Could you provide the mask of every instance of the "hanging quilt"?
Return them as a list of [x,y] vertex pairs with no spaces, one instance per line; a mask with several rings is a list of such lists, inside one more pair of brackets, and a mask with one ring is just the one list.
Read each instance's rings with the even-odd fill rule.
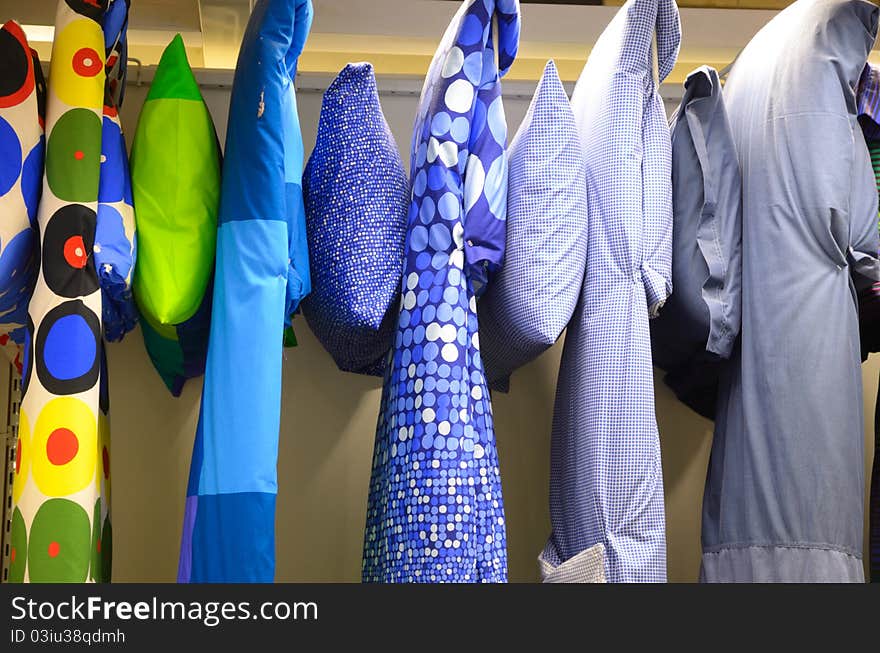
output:
[[106,80],[104,101],[101,167],[94,252],[95,263],[102,289],[103,323],[106,340],[113,342],[118,341],[137,324],[137,314],[131,290],[131,279],[136,255],[135,218],[127,152],[119,115],[119,104],[124,86],[125,48],[127,33],[128,0],[112,0],[103,21],[106,55]]
[[681,29],[674,0],[629,0],[618,12],[592,50],[571,101],[584,146],[590,213],[587,271],[580,302],[567,330],[558,383],[552,433],[550,501],[552,533],[539,561],[546,582],[662,582],[666,580],[664,491],[654,401],[654,387],[648,321],[660,308],[671,291],[672,208],[671,203],[671,143],[659,85],[676,63]]
[[341,370],[381,376],[395,330],[404,254],[404,242],[409,195],[408,179],[396,144],[383,114],[372,66],[367,63],[347,65],[324,93],[316,143],[305,170],[303,179],[313,291],[303,302],[303,314],[316,336]]
[[38,250],[37,211],[42,185],[44,150],[45,85],[38,57],[29,47],[24,32],[17,23],[10,21],[0,28],[0,142],[0,346],[21,374],[22,370],[22,355],[27,319],[27,306],[34,288],[39,268]]
[[274,530],[277,487],[277,453],[280,419],[282,342],[285,326],[310,288],[304,209],[301,187],[303,151],[293,79],[311,25],[313,4],[308,0],[259,0],[254,7],[243,39],[233,83],[222,180],[211,329],[204,387],[188,486],[178,578],[180,582],[272,582],[274,575]]
[[722,382],[703,508],[703,579],[713,582],[863,582],[862,558],[864,527],[864,433],[860,343],[853,273],[878,281],[878,200],[869,154],[857,120],[855,90],[876,36],[879,8],[863,0],[800,0],[781,12],[753,38],[734,64],[723,91],[743,177],[743,319],[741,339]]
[[211,311],[212,279],[214,270],[220,185],[221,154],[213,122],[188,62],[182,37],[177,35],[164,51],[139,118],[132,149],[131,161],[134,196],[138,210],[138,254],[135,272],[134,293],[138,304],[145,347],[154,366],[172,394],[179,397],[186,380],[204,374],[208,345]]
[[504,582],[507,578],[506,536],[500,478],[489,395],[479,351],[476,296],[503,261],[507,202],[507,127],[499,81],[513,63],[518,49],[520,26],[519,3],[515,0],[465,0],[450,24],[429,68],[415,123],[411,161],[412,199],[409,211],[402,293],[394,345],[387,365],[376,436],[363,556],[363,580],[370,582]]
[[100,22],[107,4],[79,0],[63,0],[58,3],[50,71],[46,121],[47,144],[44,186],[38,212],[42,260],[41,270],[29,308],[19,429],[19,458],[13,490],[14,500],[11,540],[15,552],[9,579],[28,582],[76,582],[109,580],[111,555],[109,509],[109,436],[100,285],[93,255],[101,171],[102,112],[105,89],[104,40]]

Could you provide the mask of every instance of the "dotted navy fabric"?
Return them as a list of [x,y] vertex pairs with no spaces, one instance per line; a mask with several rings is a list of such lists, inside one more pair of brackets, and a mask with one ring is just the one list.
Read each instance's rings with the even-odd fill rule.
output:
[[[515,59],[521,22],[516,0],[465,0],[446,32],[429,69],[415,123],[412,162],[413,191],[408,220],[406,258],[395,343],[386,372],[376,437],[364,546],[363,581],[371,582],[504,582],[507,578],[505,522],[490,400],[479,350],[475,295],[503,258],[507,192],[506,144],[507,132],[499,81]],[[499,51],[495,54],[493,17],[497,26]]]
[[[673,0],[629,0],[619,11],[593,49],[571,99],[584,146],[590,206],[589,245],[586,279],[576,313],[568,327],[557,389],[551,448],[551,517],[553,532],[541,558],[555,568],[599,543],[604,545],[605,578],[610,582],[658,582],[666,580],[665,514],[660,451],[654,405],[654,390],[648,322],[649,311],[656,311],[671,291],[671,142],[658,85],[674,66],[681,34],[677,8]],[[653,73],[655,33],[658,79]]]
[[507,234],[504,266],[478,303],[482,351],[490,388],[507,391],[511,373],[537,357],[556,342],[570,320],[578,301],[585,272],[588,218],[585,164],[573,112],[554,63],[549,61],[524,120],[510,147]]
[[382,112],[372,65],[366,63],[347,65],[326,91],[323,100],[316,144],[304,172],[303,183],[312,285],[312,293],[302,302],[302,310],[311,329],[341,370],[381,376],[394,333],[404,256],[404,244],[409,196],[409,183],[395,142]]

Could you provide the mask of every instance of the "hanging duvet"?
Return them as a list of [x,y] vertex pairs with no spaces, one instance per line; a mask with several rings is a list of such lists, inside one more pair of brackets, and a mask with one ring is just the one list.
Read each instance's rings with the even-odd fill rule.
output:
[[857,121],[854,91],[877,33],[878,7],[862,0],[798,0],[762,29],[740,55],[725,85],[724,95],[743,175],[743,317],[741,341],[723,378],[703,509],[703,576],[707,581],[858,582],[863,581],[864,447],[861,363],[856,296],[851,271],[877,280],[877,195],[868,151]]
[[[507,129],[499,81],[513,63],[518,48],[520,19],[517,0],[465,0],[450,24],[429,68],[415,123],[411,166],[412,188],[401,299],[395,341],[386,370],[375,444],[364,547],[363,580],[370,582],[503,582],[507,579],[505,522],[490,400],[479,350],[475,296],[503,261],[507,189]],[[497,33],[499,52],[493,48]]]
[[111,552],[109,513],[109,440],[100,283],[95,266],[94,249],[102,150],[102,110],[105,91],[104,40],[100,22],[106,5],[82,0],[63,0],[58,3],[50,72],[46,123],[47,145],[44,186],[38,214],[41,243],[41,270],[29,308],[21,403],[11,539],[13,553],[10,580],[29,582],[76,582],[109,580]]
[[43,132],[45,107],[45,85],[38,57],[29,47],[24,32],[17,23],[10,21],[0,28],[0,126],[0,347],[21,374],[22,368],[22,355],[27,319],[27,306],[34,288],[39,267],[36,224],[38,203],[42,189],[43,164],[45,144]]
[[657,88],[676,62],[680,36],[679,14],[673,0],[629,0],[619,11],[595,45],[575,89],[571,102],[584,145],[590,210],[587,273],[580,301],[567,331],[559,378],[552,434],[551,503],[552,534],[539,560],[546,582],[649,582],[666,580],[666,558],[663,484],[656,418],[648,317],[657,312],[671,291],[671,147],[664,107]]
[[254,8],[243,39],[233,83],[221,191],[212,316],[205,380],[187,495],[178,579],[182,582],[272,582],[274,575],[274,530],[277,483],[276,467],[280,417],[282,338],[284,328],[310,287],[304,211],[301,185],[303,150],[293,82],[297,62],[311,26],[312,6],[310,0],[259,0]]

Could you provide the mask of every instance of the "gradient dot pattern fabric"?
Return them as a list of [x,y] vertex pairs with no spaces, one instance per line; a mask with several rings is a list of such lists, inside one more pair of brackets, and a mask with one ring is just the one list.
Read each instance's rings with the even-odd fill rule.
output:
[[43,192],[37,215],[42,241],[41,271],[30,303],[25,345],[17,470],[14,481],[13,547],[11,580],[26,582],[66,582],[109,581],[111,561],[109,500],[110,474],[109,402],[102,325],[102,298],[94,254],[101,169],[102,120],[105,77],[104,40],[100,22],[106,3],[99,7],[63,0],[58,3],[45,125],[49,143]]
[[545,579],[582,581],[588,576],[583,565],[595,570],[594,556],[583,553],[603,549],[604,577],[609,582],[662,582],[666,580],[664,487],[654,401],[654,385],[648,319],[660,309],[671,291],[672,202],[670,137],[659,86],[675,64],[681,39],[678,10],[673,0],[629,0],[619,11],[598,40],[575,87],[571,103],[583,142],[590,210],[587,273],[577,309],[567,330],[557,389],[552,432],[550,506],[552,533],[541,557]]
[[[503,259],[507,208],[507,128],[499,81],[512,64],[518,49],[520,22],[518,1],[465,0],[450,24],[429,69],[415,122],[411,167],[412,191],[406,240],[406,254],[395,340],[386,369],[374,451],[363,558],[364,582],[504,582],[507,578],[506,529],[491,404],[480,354],[476,297]],[[498,50],[493,46],[497,28]]]
[[303,186],[306,210],[312,284],[312,293],[303,301],[303,313],[311,328],[341,370],[381,376],[393,336],[404,256],[404,241],[409,201],[409,182],[395,142],[382,111],[372,65],[362,63],[346,65],[324,94],[316,144],[305,170]]

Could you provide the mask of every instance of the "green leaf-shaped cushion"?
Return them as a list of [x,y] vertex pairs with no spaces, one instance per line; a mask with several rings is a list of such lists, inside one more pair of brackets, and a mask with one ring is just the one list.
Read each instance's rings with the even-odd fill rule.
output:
[[[182,38],[177,34],[163,54],[138,122],[131,155],[131,171],[135,204],[138,208],[138,257],[135,270],[134,291],[144,327],[147,349],[157,369],[173,393],[178,394],[184,380],[203,373],[210,311],[204,309],[203,302],[210,302],[210,284],[214,267],[221,164],[219,147],[212,119],[188,63]],[[188,342],[180,341],[185,331]]]

